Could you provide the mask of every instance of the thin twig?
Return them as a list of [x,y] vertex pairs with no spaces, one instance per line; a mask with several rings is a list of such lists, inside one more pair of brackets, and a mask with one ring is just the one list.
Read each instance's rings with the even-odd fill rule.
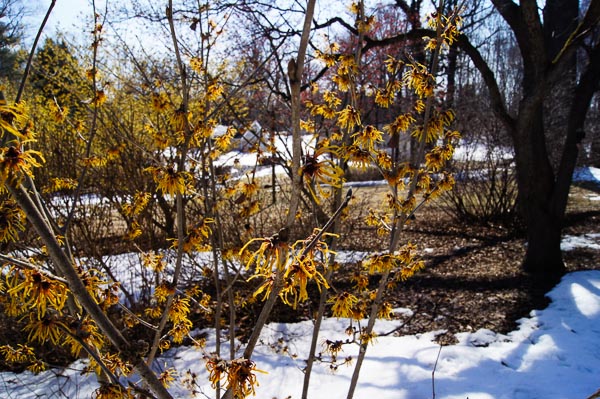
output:
[[444,346],[440,344],[439,350],[434,365],[432,372],[432,399],[435,399],[436,395],[435,390],[435,372],[437,368],[438,363],[441,353],[443,347]]
[[42,274],[46,277],[63,284],[68,285],[68,283],[66,279],[57,276],[47,271],[42,269],[38,266],[34,264],[8,256],[0,254],[0,261],[4,262],[4,264],[0,263],[1,267],[5,264],[10,264],[22,269],[32,270],[38,272]]
[[56,3],[56,0],[52,0],[47,11],[45,16],[39,28],[30,51],[27,62],[15,101],[16,104],[21,100],[26,82],[31,68],[32,63],[36,48],[44,28],[54,7]]

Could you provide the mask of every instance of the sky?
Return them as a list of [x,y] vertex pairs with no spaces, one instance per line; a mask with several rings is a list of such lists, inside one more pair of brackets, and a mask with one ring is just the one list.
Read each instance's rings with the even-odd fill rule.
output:
[[[82,22],[86,19],[92,17],[92,11],[91,0],[57,0],[46,26],[44,32],[49,35],[53,35],[57,30],[68,31],[73,33],[80,32],[83,26]],[[51,2],[50,0],[35,0],[26,3],[32,15],[26,20],[30,27],[28,30],[29,41],[33,39],[46,13]],[[96,3],[98,8],[101,4],[105,4],[105,0],[98,0]]]

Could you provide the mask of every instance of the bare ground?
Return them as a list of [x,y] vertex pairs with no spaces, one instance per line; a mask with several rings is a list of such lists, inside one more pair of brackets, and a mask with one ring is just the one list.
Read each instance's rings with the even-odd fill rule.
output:
[[[453,343],[455,333],[473,331],[484,328],[500,333],[508,333],[517,327],[517,320],[528,315],[533,309],[542,309],[547,306],[548,300],[544,295],[553,287],[534,280],[531,276],[521,271],[520,265],[524,256],[525,242],[522,234],[500,226],[484,226],[460,223],[434,207],[424,212],[406,229],[404,240],[417,244],[421,248],[426,265],[425,269],[397,287],[395,291],[388,293],[386,299],[395,307],[411,309],[413,315],[401,317],[398,328],[388,334],[405,335],[433,331],[445,331],[438,336],[439,343]],[[574,187],[563,234],[579,236],[590,233],[600,233],[600,201],[590,199],[598,188],[588,188]],[[588,247],[563,252],[568,272],[580,270],[600,269],[600,251]],[[362,230],[355,234],[355,239],[345,242],[344,249],[378,249],[376,242],[380,242],[374,231]],[[283,306],[278,306],[273,317],[279,321],[296,321],[303,313],[291,312]],[[314,302],[305,305],[304,319],[315,309]],[[313,290],[311,297],[317,296]]]
[[[485,328],[501,333],[506,333],[515,329],[517,320],[528,315],[532,310],[547,307],[548,299],[544,296],[552,287],[538,282],[519,268],[525,252],[525,242],[520,234],[498,226],[490,227],[462,224],[440,212],[430,211],[427,218],[417,220],[406,231],[407,239],[425,249],[424,256],[427,267],[388,295],[388,300],[398,307],[405,307],[413,310],[413,315],[404,319],[396,334],[413,334],[426,331],[446,330],[446,334],[439,335],[439,341],[447,343],[452,342],[454,333]],[[563,235],[580,235],[600,232],[600,201],[589,199],[597,195],[598,187],[573,187]],[[600,250],[589,248],[579,248],[563,252],[568,272],[580,270],[600,269]]]

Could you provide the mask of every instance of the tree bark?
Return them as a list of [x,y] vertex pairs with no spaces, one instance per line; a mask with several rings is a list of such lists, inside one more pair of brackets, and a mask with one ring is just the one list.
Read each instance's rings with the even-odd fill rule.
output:
[[[514,32],[524,62],[523,97],[513,123],[505,113],[505,107],[498,95],[494,96],[495,87],[491,84],[492,100],[512,137],[515,151],[520,210],[527,228],[527,249],[522,269],[551,281],[564,274],[565,268],[560,248],[561,235],[571,181],[579,150],[578,146],[583,136],[583,126],[594,90],[600,78],[600,65],[598,44],[589,53],[589,60],[578,84],[564,74],[573,67],[576,42],[575,33],[585,34],[585,24],[596,25],[600,1],[592,1],[585,16],[579,25],[573,20],[578,14],[576,1],[548,1],[544,10],[544,26],[541,20],[535,1],[521,1],[520,6],[508,0],[493,0],[494,4]],[[549,115],[544,115],[544,102],[552,91],[567,84],[562,107],[568,109],[566,122],[557,127],[561,140],[559,149],[560,163],[553,168],[549,147],[547,122]],[[491,71],[477,67],[485,74]],[[566,23],[562,18],[570,16],[570,20]]]

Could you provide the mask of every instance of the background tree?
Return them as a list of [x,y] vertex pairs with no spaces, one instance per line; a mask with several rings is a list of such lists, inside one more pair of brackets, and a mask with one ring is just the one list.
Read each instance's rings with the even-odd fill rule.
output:
[[[569,191],[581,144],[584,137],[586,116],[600,77],[600,43],[595,33],[599,25],[600,2],[591,0],[586,9],[579,11],[579,1],[547,1],[542,10],[534,0],[523,1],[518,4],[509,0],[494,0],[492,4],[508,25],[517,43],[523,66],[523,75],[519,85],[516,109],[511,109],[511,97],[501,90],[501,76],[493,69],[494,59],[488,59],[463,35],[456,43],[467,54],[480,73],[489,91],[492,108],[510,136],[515,153],[519,206],[519,210],[526,227],[527,250],[523,263],[523,269],[543,278],[553,280],[564,273],[565,269],[560,248],[561,234]],[[408,32],[381,39],[367,38],[365,49],[433,35],[430,30],[415,28]],[[566,94],[557,101],[555,91]],[[409,9],[403,2],[396,2],[402,7]]]
[[23,38],[23,33],[22,18],[25,13],[24,8],[19,0],[0,0],[0,79],[7,79],[13,82],[18,82],[19,76],[18,71],[19,67],[18,62],[18,51],[16,47]]
[[[512,30],[518,45],[523,63],[523,77],[520,83],[522,93],[517,110],[511,111],[498,86],[498,78],[479,52],[464,37],[459,44],[465,50],[481,73],[490,92],[493,109],[509,133],[515,152],[520,211],[527,228],[527,248],[523,266],[524,270],[552,280],[565,271],[560,247],[561,233],[573,172],[576,165],[580,145],[585,135],[586,115],[600,78],[600,42],[592,34],[599,24],[600,12],[600,1],[590,1],[586,10],[579,11],[579,1],[547,1],[542,11],[535,1],[522,1],[518,4],[504,0],[494,0],[493,4]],[[550,110],[561,110],[563,115],[556,117]],[[555,93],[563,94],[557,101]],[[575,63],[579,55],[578,71]]]

